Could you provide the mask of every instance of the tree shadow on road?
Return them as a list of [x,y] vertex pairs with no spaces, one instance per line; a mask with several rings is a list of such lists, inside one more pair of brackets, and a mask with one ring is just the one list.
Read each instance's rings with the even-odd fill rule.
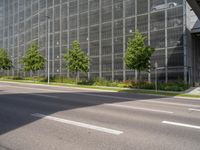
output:
[[105,104],[117,103],[121,102],[136,101],[142,100],[159,99],[163,97],[136,94],[128,93],[102,92],[67,92],[54,92],[48,93],[50,92],[32,93],[24,93],[10,94],[2,93],[0,96],[0,135],[4,134],[11,131],[21,127],[27,125],[40,119],[35,117],[31,116],[31,114],[38,113],[49,115],[53,114],[57,112],[71,110],[79,108],[94,106]]

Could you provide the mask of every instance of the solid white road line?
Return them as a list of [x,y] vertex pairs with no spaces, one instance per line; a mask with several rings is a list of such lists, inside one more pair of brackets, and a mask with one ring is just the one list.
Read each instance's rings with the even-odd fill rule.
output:
[[160,101],[150,100],[141,100],[141,102],[155,103],[160,104],[172,105],[177,106],[190,107],[200,107],[200,105],[186,104],[181,103],[167,102]]
[[139,107],[127,106],[127,105],[113,104],[105,104],[105,105],[117,107],[125,108],[139,110],[148,111],[160,113],[172,114],[175,112],[161,110],[153,109]]
[[196,111],[200,112],[200,109],[196,109],[191,108],[187,109],[191,111]]
[[166,121],[162,121],[163,124],[167,124],[177,126],[185,127],[189,128],[200,129],[200,126],[193,125],[181,123],[175,122]]
[[76,126],[89,129],[95,130],[111,134],[118,135],[122,134],[124,132],[120,131],[111,129],[98,126],[88,124],[74,121],[63,119],[55,117],[43,115],[44,114],[34,113],[36,114],[31,114],[32,116],[45,119],[54,121],[63,123]]

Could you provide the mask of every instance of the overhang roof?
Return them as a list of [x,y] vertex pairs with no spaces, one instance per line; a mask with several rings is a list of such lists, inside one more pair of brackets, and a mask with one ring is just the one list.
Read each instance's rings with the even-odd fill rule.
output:
[[190,5],[191,7],[198,17],[200,20],[200,0],[187,0],[187,1]]

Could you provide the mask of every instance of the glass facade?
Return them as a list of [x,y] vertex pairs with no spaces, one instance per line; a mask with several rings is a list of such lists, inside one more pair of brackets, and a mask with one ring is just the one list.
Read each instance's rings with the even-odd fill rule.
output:
[[[134,79],[137,75],[137,73],[126,68],[124,61],[124,55],[128,39],[138,30],[147,37],[146,43],[150,45],[156,49],[151,61],[153,66],[156,61],[158,64],[158,75],[160,80],[165,81],[176,79],[184,79],[185,71],[185,65],[186,55],[184,46],[185,20],[185,0],[0,0],[0,47],[6,48],[11,56],[15,66],[12,70],[6,73],[10,75],[15,75],[20,72],[23,75],[29,75],[22,72],[20,60],[32,41],[38,42],[42,54],[47,58],[47,16],[50,16],[50,31],[49,36],[50,40],[51,72],[52,75],[63,75],[69,76],[74,75],[67,71],[63,58],[63,56],[71,46],[72,42],[76,40],[80,41],[82,49],[90,56],[91,64],[89,74],[80,76],[84,78],[93,78],[100,77],[112,80],[123,80]],[[147,80],[154,80],[154,70],[150,73],[143,73],[143,78]],[[40,75],[46,75],[46,70],[40,72]]]

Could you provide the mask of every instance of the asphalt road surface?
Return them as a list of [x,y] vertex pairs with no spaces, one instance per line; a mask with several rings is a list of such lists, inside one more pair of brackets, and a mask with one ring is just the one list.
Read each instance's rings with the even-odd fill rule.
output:
[[200,150],[200,100],[181,99],[123,93],[100,91],[84,89],[50,86],[0,82],[0,150]]

